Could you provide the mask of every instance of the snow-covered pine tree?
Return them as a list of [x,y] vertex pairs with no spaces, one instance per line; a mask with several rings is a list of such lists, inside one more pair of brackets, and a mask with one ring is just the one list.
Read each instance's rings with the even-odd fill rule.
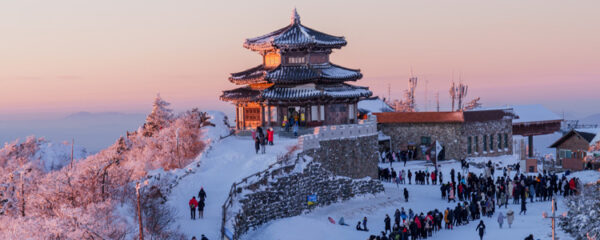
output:
[[596,184],[594,185],[588,185],[584,186],[583,191],[580,195],[569,197],[564,200],[568,210],[566,217],[561,217],[561,220],[559,224],[565,232],[569,233],[577,239],[600,239],[600,221],[596,220],[600,217],[600,198],[597,197],[600,195],[600,185]]
[[146,123],[144,124],[143,135],[147,137],[151,136],[155,133],[169,125],[173,117],[172,109],[167,108],[170,104],[162,99],[158,93],[153,104],[153,108],[152,112],[148,115],[146,119]]

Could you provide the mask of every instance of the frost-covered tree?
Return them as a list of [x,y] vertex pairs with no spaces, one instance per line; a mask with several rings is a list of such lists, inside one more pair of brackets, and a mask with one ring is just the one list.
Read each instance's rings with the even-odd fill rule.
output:
[[162,99],[158,93],[153,104],[153,108],[151,113],[147,116],[146,121],[144,125],[144,130],[143,135],[148,137],[152,135],[165,127],[169,125],[173,117],[172,109],[167,108],[170,104]]
[[600,218],[600,185],[595,185],[585,186],[581,195],[569,197],[564,200],[568,209],[566,217],[562,217],[559,224],[565,232],[569,233],[577,239],[600,239],[600,221],[597,220]]

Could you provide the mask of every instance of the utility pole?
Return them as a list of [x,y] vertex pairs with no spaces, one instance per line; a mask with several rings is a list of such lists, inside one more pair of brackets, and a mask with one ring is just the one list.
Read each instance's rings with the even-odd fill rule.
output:
[[141,211],[141,207],[140,192],[140,184],[138,181],[136,184],[137,206],[138,217],[139,227],[139,236],[140,240],[143,240],[143,228]]
[[427,113],[428,109],[428,104],[429,106],[428,97],[428,79],[426,79],[425,82],[425,110]]
[[439,96],[439,91],[437,91],[436,96],[437,110],[438,113],[440,111]]

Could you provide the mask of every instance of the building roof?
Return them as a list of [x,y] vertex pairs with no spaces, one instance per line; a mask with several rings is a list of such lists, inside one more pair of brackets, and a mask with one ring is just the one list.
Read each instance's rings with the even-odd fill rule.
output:
[[275,31],[258,37],[247,39],[244,44],[245,47],[254,51],[264,51],[274,49],[293,49],[310,47],[331,48],[340,48],[346,45],[347,43],[343,37],[334,36],[311,29],[301,24],[300,17],[294,8],[291,21],[291,24]]
[[392,112],[395,110],[378,97],[372,97],[374,98],[365,99],[358,102],[357,106],[358,110],[362,113],[367,113],[388,112]]
[[551,145],[550,148],[555,148],[559,146],[565,141],[572,137],[572,136],[577,135],[579,136],[589,143],[592,143],[594,139],[596,136],[596,134],[586,132],[582,132],[574,130],[570,130],[567,134],[564,135]]
[[239,85],[246,84],[250,84],[264,82],[269,82],[279,84],[300,84],[313,82],[318,83],[329,83],[349,81],[355,81],[363,77],[359,70],[351,69],[330,63],[324,63],[322,64],[294,65],[280,65],[274,69],[265,69],[264,66],[260,65],[241,72],[231,74],[230,81]]
[[244,87],[223,91],[223,93],[220,97],[221,100],[226,101],[238,101],[242,102],[257,101],[259,97],[260,93],[260,91],[259,90],[255,90],[248,86]]
[[326,100],[329,99],[364,98],[372,96],[372,92],[366,87],[355,86],[347,84],[319,84],[317,85],[311,83],[292,87],[272,86],[261,91],[259,90],[254,90],[249,87],[244,87],[232,90],[224,91],[221,97],[222,100],[231,101],[247,101],[270,100],[282,100],[291,101],[295,100],[318,99]]
[[498,120],[507,119],[513,119],[514,117],[514,113],[509,109],[505,109],[507,110],[475,110],[467,111],[463,112],[465,122],[481,122]]
[[466,121],[462,112],[384,112],[380,113],[372,113],[377,116],[377,122],[380,123],[462,123]]
[[545,122],[558,121],[562,121],[562,118],[548,109],[542,105],[536,104],[538,105],[517,105],[511,106],[515,113],[518,117],[513,120],[513,124],[529,123],[536,122]]
[[245,84],[249,84],[260,83],[265,81],[264,79],[267,73],[263,65],[262,64],[255,67],[245,70],[241,72],[233,73],[232,72],[229,78],[230,82],[240,85]]

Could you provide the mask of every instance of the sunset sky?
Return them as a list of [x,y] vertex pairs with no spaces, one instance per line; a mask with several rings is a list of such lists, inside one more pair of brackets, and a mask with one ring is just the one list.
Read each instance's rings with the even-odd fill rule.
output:
[[[434,110],[435,93],[439,91],[442,107],[448,107],[448,88],[453,72],[457,80],[460,72],[464,81],[470,85],[468,99],[479,96],[485,106],[541,103],[557,113],[564,111],[582,116],[600,112],[600,0],[582,1],[355,1],[204,1],[112,0],[92,1],[70,0],[0,1],[0,116],[22,116],[34,114],[55,114],[85,111],[147,112],[154,97],[158,92],[179,111],[195,107],[233,112],[233,106],[218,100],[221,91],[237,87],[227,80],[229,73],[241,71],[259,64],[261,60],[259,55],[242,47],[244,39],[267,33],[289,24],[292,10],[296,6],[304,25],[334,35],[345,35],[348,45],[332,54],[332,62],[348,67],[361,69],[365,77],[356,84],[368,86],[379,96],[387,97],[390,83],[392,97],[398,98],[406,86],[411,67],[420,80],[417,103],[421,110]],[[429,104],[424,101],[426,80]]]

